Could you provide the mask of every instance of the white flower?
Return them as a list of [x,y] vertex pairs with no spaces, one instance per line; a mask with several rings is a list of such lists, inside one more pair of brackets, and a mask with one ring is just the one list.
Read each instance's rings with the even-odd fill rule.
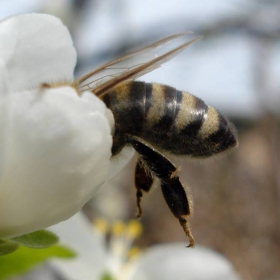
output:
[[180,280],[184,279],[193,280],[240,280],[240,279],[233,267],[226,258],[214,251],[205,247],[198,245],[193,249],[185,248],[185,244],[181,243],[171,243],[169,244],[152,246],[140,260],[131,278],[133,280]]
[[109,168],[116,173],[131,157],[131,153],[125,157],[118,168],[110,163],[112,139],[111,131],[114,124],[111,113],[100,100],[89,92],[85,92],[82,97],[78,96],[76,90],[68,85],[55,88],[39,87],[43,83],[50,83],[54,81],[71,81],[73,77],[73,72],[76,62],[76,53],[69,32],[59,19],[49,15],[37,14],[30,14],[11,17],[0,23],[0,238],[7,238],[21,235],[47,227],[69,218],[82,208],[104,182],[109,178],[108,172]]
[[181,280],[185,279],[192,280],[238,280],[240,279],[233,267],[226,258],[212,250],[198,245],[194,249],[186,248],[186,243],[176,243],[164,244],[153,246],[145,251],[137,258],[127,259],[128,252],[132,245],[132,234],[127,239],[127,235],[122,235],[112,234],[113,240],[106,244],[105,236],[101,234],[95,227],[91,227],[89,222],[83,216],[79,213],[67,221],[59,224],[52,227],[51,230],[59,234],[62,243],[74,249],[78,254],[77,258],[70,260],[59,260],[51,261],[51,266],[54,271],[60,275],[59,279],[72,280],[101,280],[104,275],[109,275],[113,280]]

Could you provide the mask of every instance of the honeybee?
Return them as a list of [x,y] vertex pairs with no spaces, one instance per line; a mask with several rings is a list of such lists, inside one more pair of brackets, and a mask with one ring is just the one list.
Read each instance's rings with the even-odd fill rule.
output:
[[170,210],[179,221],[185,233],[189,239],[189,248],[196,244],[189,225],[192,203],[180,181],[178,174],[178,169],[168,158],[168,154],[180,155],[188,157],[201,158],[209,157],[235,147],[238,145],[237,135],[234,126],[214,108],[205,104],[202,100],[188,93],[166,85],[133,81],[137,78],[157,68],[162,64],[172,58],[200,38],[196,38],[166,52],[159,54],[162,49],[168,46],[170,42],[182,39],[184,34],[177,34],[163,39],[132,53],[108,63],[80,78],[71,84],[80,92],[90,91],[101,99],[113,113],[115,120],[115,132],[113,137],[112,156],[117,156],[126,145],[131,145],[139,155],[135,171],[135,181],[138,212],[138,218],[142,215],[140,201],[144,191],[148,192],[156,178],[159,180],[163,195]]

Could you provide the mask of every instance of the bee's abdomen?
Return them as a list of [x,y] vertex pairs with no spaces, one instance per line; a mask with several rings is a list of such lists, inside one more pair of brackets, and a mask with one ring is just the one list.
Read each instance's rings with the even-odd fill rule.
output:
[[156,84],[151,84],[152,91],[150,104],[153,104],[145,111],[146,115],[144,128],[142,137],[151,143],[158,143],[162,149],[168,152],[179,155],[185,155],[193,157],[207,157],[219,153],[237,145],[237,139],[234,126],[216,110],[212,107],[207,105],[200,99],[186,92],[180,91],[168,86]]
[[[147,96],[145,115],[145,121],[146,123],[144,127],[146,134],[150,132],[154,131],[156,136],[160,137],[161,133],[168,139],[172,140],[173,137],[187,135],[190,137],[197,135],[207,117],[208,107],[202,100],[186,92],[179,91],[171,87],[159,84],[147,84],[146,88],[151,86],[151,94]],[[148,106],[147,104],[152,104]]]
[[140,82],[131,82],[118,87],[115,91],[105,95],[104,101],[114,114],[116,123],[116,132],[114,141],[113,154],[115,149],[116,153],[125,143],[120,140],[125,139],[124,135],[132,135],[137,136],[146,141],[157,149],[179,155],[185,155],[193,157],[206,157],[223,151],[237,145],[237,141],[234,128],[221,114],[212,107],[207,105],[200,99],[186,92],[179,91],[171,87],[159,84],[152,84]]

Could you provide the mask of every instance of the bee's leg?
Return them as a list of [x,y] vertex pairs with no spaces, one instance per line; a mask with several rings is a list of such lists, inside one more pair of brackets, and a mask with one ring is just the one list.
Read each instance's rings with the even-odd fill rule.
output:
[[189,223],[187,218],[191,215],[189,202],[185,191],[178,177],[174,178],[161,180],[161,184],[162,192],[167,204],[168,204],[169,208],[176,218],[178,218],[180,223],[189,239],[189,243],[188,247],[195,247],[195,241],[191,231]]
[[163,155],[158,152],[140,139],[135,137],[133,137],[127,140],[141,156],[141,160],[145,162],[146,166],[160,179],[161,183],[162,192],[167,204],[169,208],[176,218],[178,218],[180,223],[189,239],[189,247],[193,247],[195,245],[195,241],[188,223],[188,218],[191,213],[190,208],[190,204],[186,193],[177,175],[177,168]]
[[150,190],[153,183],[153,178],[151,173],[146,170],[144,165],[145,163],[139,158],[137,162],[136,168],[135,171],[135,179],[136,195],[138,211],[137,218],[140,218],[142,215],[142,209],[140,204],[141,202],[141,198],[143,195],[142,191],[148,192]]

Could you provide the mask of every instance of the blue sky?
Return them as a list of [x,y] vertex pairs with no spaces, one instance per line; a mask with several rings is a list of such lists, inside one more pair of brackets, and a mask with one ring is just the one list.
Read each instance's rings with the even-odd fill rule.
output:
[[[277,112],[280,104],[280,53],[279,42],[269,47],[269,53],[265,55],[265,64],[263,96],[257,98],[255,73],[257,42],[245,34],[232,32],[228,33],[208,41],[207,33],[201,41],[197,42],[178,56],[158,69],[142,77],[143,81],[164,83],[189,92],[201,98],[207,103],[212,105],[221,111],[231,115],[257,116],[263,112],[262,106],[264,102],[271,109]],[[123,38],[138,39],[150,34],[169,35],[173,33],[190,30],[195,30],[200,26],[208,26],[218,21],[236,17],[245,17],[251,13],[256,12],[259,28],[264,29],[280,28],[279,22],[275,23],[273,11],[265,5],[254,4],[250,1],[232,0],[203,0],[197,1],[185,0],[155,0],[151,1],[147,0],[136,1],[122,0],[117,1],[109,0],[107,1],[98,1],[96,6],[89,7],[86,12],[81,27],[76,35],[78,51],[81,57],[98,53],[100,49],[113,48]],[[41,10],[56,11],[51,5],[55,5],[59,10],[59,4],[64,5],[68,1],[40,1],[36,0],[20,1],[0,0],[0,19],[15,13],[35,12]],[[65,18],[68,15],[55,11]]]

